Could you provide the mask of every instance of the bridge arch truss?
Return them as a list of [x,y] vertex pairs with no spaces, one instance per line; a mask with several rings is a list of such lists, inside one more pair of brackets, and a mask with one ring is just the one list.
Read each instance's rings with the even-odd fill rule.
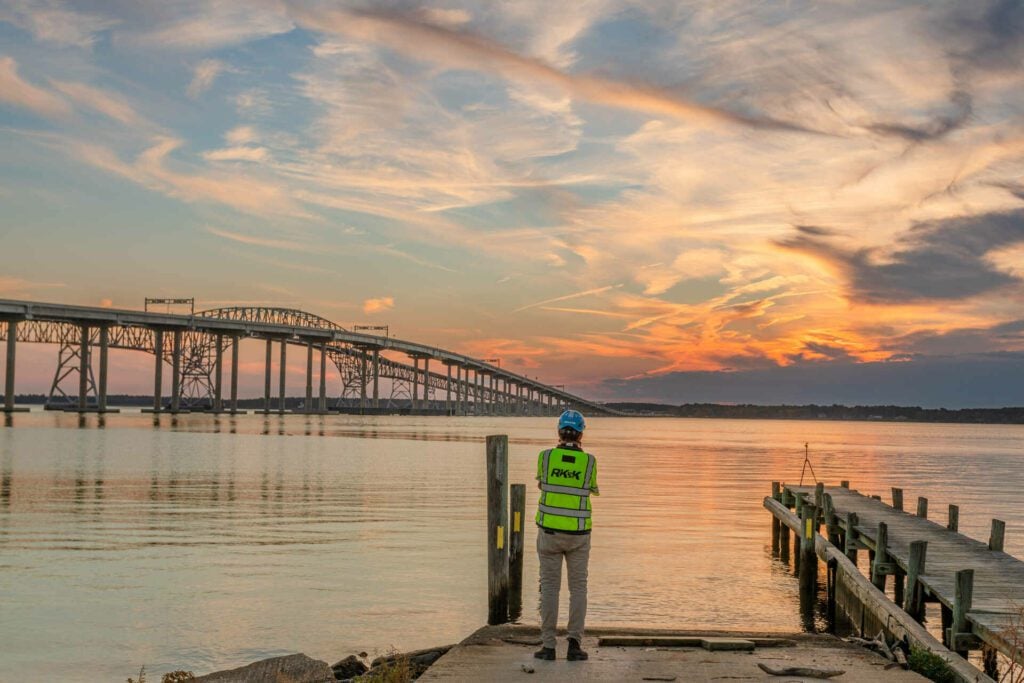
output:
[[[17,343],[42,343],[58,345],[58,360],[47,403],[50,408],[106,411],[108,351],[113,348],[154,354],[154,411],[210,410],[237,411],[238,347],[244,339],[264,340],[266,353],[263,411],[286,412],[285,363],[288,349],[306,350],[305,400],[296,409],[316,414],[332,409],[350,412],[406,412],[459,415],[544,415],[572,407],[599,414],[616,414],[602,405],[505,370],[481,360],[418,343],[355,332],[322,317],[296,309],[267,307],[228,307],[182,315],[18,301],[0,300],[0,338],[6,342],[7,356],[4,406],[13,409],[14,351]],[[340,392],[328,401],[326,390],[328,360],[340,381]],[[166,402],[162,394],[164,370],[170,367],[171,395]],[[275,345],[279,356],[277,386],[273,386],[272,370]],[[225,357],[231,357],[228,393],[223,387]],[[319,360],[319,392],[313,392],[314,360]]]

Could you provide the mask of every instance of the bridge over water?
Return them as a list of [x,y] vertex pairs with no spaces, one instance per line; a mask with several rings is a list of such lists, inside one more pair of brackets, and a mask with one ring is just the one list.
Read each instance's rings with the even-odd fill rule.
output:
[[[264,307],[232,307],[180,314],[0,299],[0,338],[6,341],[4,411],[14,411],[16,352],[18,343],[57,344],[59,351],[46,407],[84,412],[108,412],[108,350],[125,349],[153,354],[154,411],[185,411],[238,412],[239,347],[244,340],[260,340],[265,346],[264,411],[285,412],[287,355],[290,347],[306,354],[304,413],[323,413],[333,410],[369,413],[412,412],[418,414],[472,415],[548,415],[572,407],[596,414],[616,414],[604,406],[485,361],[424,344],[350,330],[312,313],[292,309]],[[328,361],[340,375],[342,391],[329,402],[327,394]],[[169,369],[171,391],[166,400],[163,392],[165,369]],[[273,394],[275,355],[278,359],[276,398]],[[314,393],[314,365],[319,364],[318,391]],[[229,357],[226,391],[224,386],[225,358]]]

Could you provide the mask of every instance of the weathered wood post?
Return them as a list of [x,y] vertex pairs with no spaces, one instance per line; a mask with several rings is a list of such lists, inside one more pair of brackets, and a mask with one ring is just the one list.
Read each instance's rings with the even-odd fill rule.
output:
[[508,622],[509,565],[507,537],[509,504],[508,483],[508,435],[489,435],[486,440],[487,478],[487,536],[488,558],[488,625],[494,625]]
[[999,662],[998,651],[994,648],[986,644],[982,645],[982,657],[984,673],[994,680],[999,681],[1000,679]]
[[826,567],[826,617],[828,628],[830,633],[835,633],[836,629],[837,605],[837,597],[838,575],[839,569],[838,564],[838,560],[833,557],[828,560]]
[[[771,533],[772,549],[773,553],[778,553],[779,549],[780,533],[781,522],[773,513],[771,516]],[[780,482],[774,480],[771,486],[772,498],[777,501],[781,502],[781,493]]]
[[815,533],[817,525],[817,508],[812,505],[804,505],[801,510],[801,522],[799,572],[799,579],[801,610],[806,613],[811,610],[816,599],[818,560],[815,550]]
[[[789,554],[790,540],[790,527],[786,524],[779,524],[779,550],[780,560],[784,563],[788,563],[790,558]],[[781,495],[783,505],[787,505],[788,497],[788,493],[784,488]]]
[[512,484],[510,488],[510,499],[511,529],[509,547],[509,621],[516,621],[522,614],[522,585],[524,554],[524,535],[526,488],[524,484]]
[[990,535],[988,546],[990,550],[1002,552],[1004,550],[1005,528],[1005,522],[997,519],[992,519]]
[[824,507],[824,522],[826,526],[826,531],[829,542],[838,547],[840,544],[840,537],[838,521],[836,517],[833,500],[831,494],[826,493],[823,497]]
[[824,482],[817,482],[815,485],[815,494],[814,503],[818,510],[822,512],[824,508]]
[[896,510],[903,511],[903,491],[901,488],[893,487],[892,490],[892,507]]
[[894,583],[893,590],[893,601],[898,605],[903,605],[905,601],[905,575],[894,562],[893,569],[893,579]]
[[927,541],[918,540],[910,542],[908,564],[905,602],[904,607],[905,611],[918,622],[923,622],[925,611],[925,601],[924,588],[920,580],[925,571],[927,550]]
[[947,529],[958,533],[959,513],[959,507],[956,505],[950,504],[948,510],[948,516]]
[[[793,539],[793,561],[794,571],[799,574],[802,557],[802,542],[803,532],[794,534]],[[795,515],[803,520],[804,509],[810,507],[806,500],[806,493],[799,493],[795,495]]]
[[848,559],[855,565],[857,564],[858,549],[857,544],[857,536],[856,527],[858,523],[858,515],[854,512],[847,512],[846,517],[846,528],[844,540],[844,552]]
[[887,549],[888,540],[887,535],[887,525],[883,522],[879,522],[876,535],[876,545],[871,570],[871,581],[878,589],[884,593],[886,582],[886,577],[891,571]]
[[927,519],[928,513],[928,499],[925,497],[919,497],[917,504],[917,511],[916,515],[921,518]]
[[970,628],[967,622],[967,614],[970,610],[972,605],[974,569],[966,569],[955,572],[955,590],[951,628],[948,637],[951,649],[966,658],[969,650],[969,643],[972,638]]

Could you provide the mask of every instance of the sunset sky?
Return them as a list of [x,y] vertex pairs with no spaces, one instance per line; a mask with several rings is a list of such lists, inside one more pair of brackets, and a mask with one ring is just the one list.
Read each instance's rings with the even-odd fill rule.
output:
[[[342,323],[388,323],[393,335],[482,357],[590,397],[668,401],[903,403],[954,406],[1024,405],[1024,2],[1007,0],[960,2],[657,2],[272,2],[220,0],[185,2],[0,0],[0,297],[140,308],[144,296],[195,296],[201,309],[248,303],[301,308]],[[19,391],[44,391],[53,371],[55,348],[19,349]],[[120,360],[123,379],[110,391],[147,391],[148,375],[128,379],[135,360]],[[248,383],[260,382],[254,361]]]

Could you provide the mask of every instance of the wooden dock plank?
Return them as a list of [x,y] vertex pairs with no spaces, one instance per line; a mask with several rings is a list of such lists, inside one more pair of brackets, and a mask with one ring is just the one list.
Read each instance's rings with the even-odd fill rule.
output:
[[[841,529],[846,532],[846,514],[853,511],[857,517],[856,532],[869,548],[875,545],[879,522],[885,522],[887,529],[887,551],[891,559],[905,572],[908,568],[911,542],[926,541],[928,545],[925,567],[921,580],[928,592],[947,607],[953,608],[955,602],[956,572],[967,569],[974,570],[973,599],[967,617],[974,633],[1005,652],[1006,643],[1000,644],[1001,636],[1024,604],[1024,562],[1003,552],[989,549],[988,544],[949,530],[945,525],[894,508],[881,501],[843,487],[826,487]],[[786,487],[792,494],[813,497],[814,487]]]

